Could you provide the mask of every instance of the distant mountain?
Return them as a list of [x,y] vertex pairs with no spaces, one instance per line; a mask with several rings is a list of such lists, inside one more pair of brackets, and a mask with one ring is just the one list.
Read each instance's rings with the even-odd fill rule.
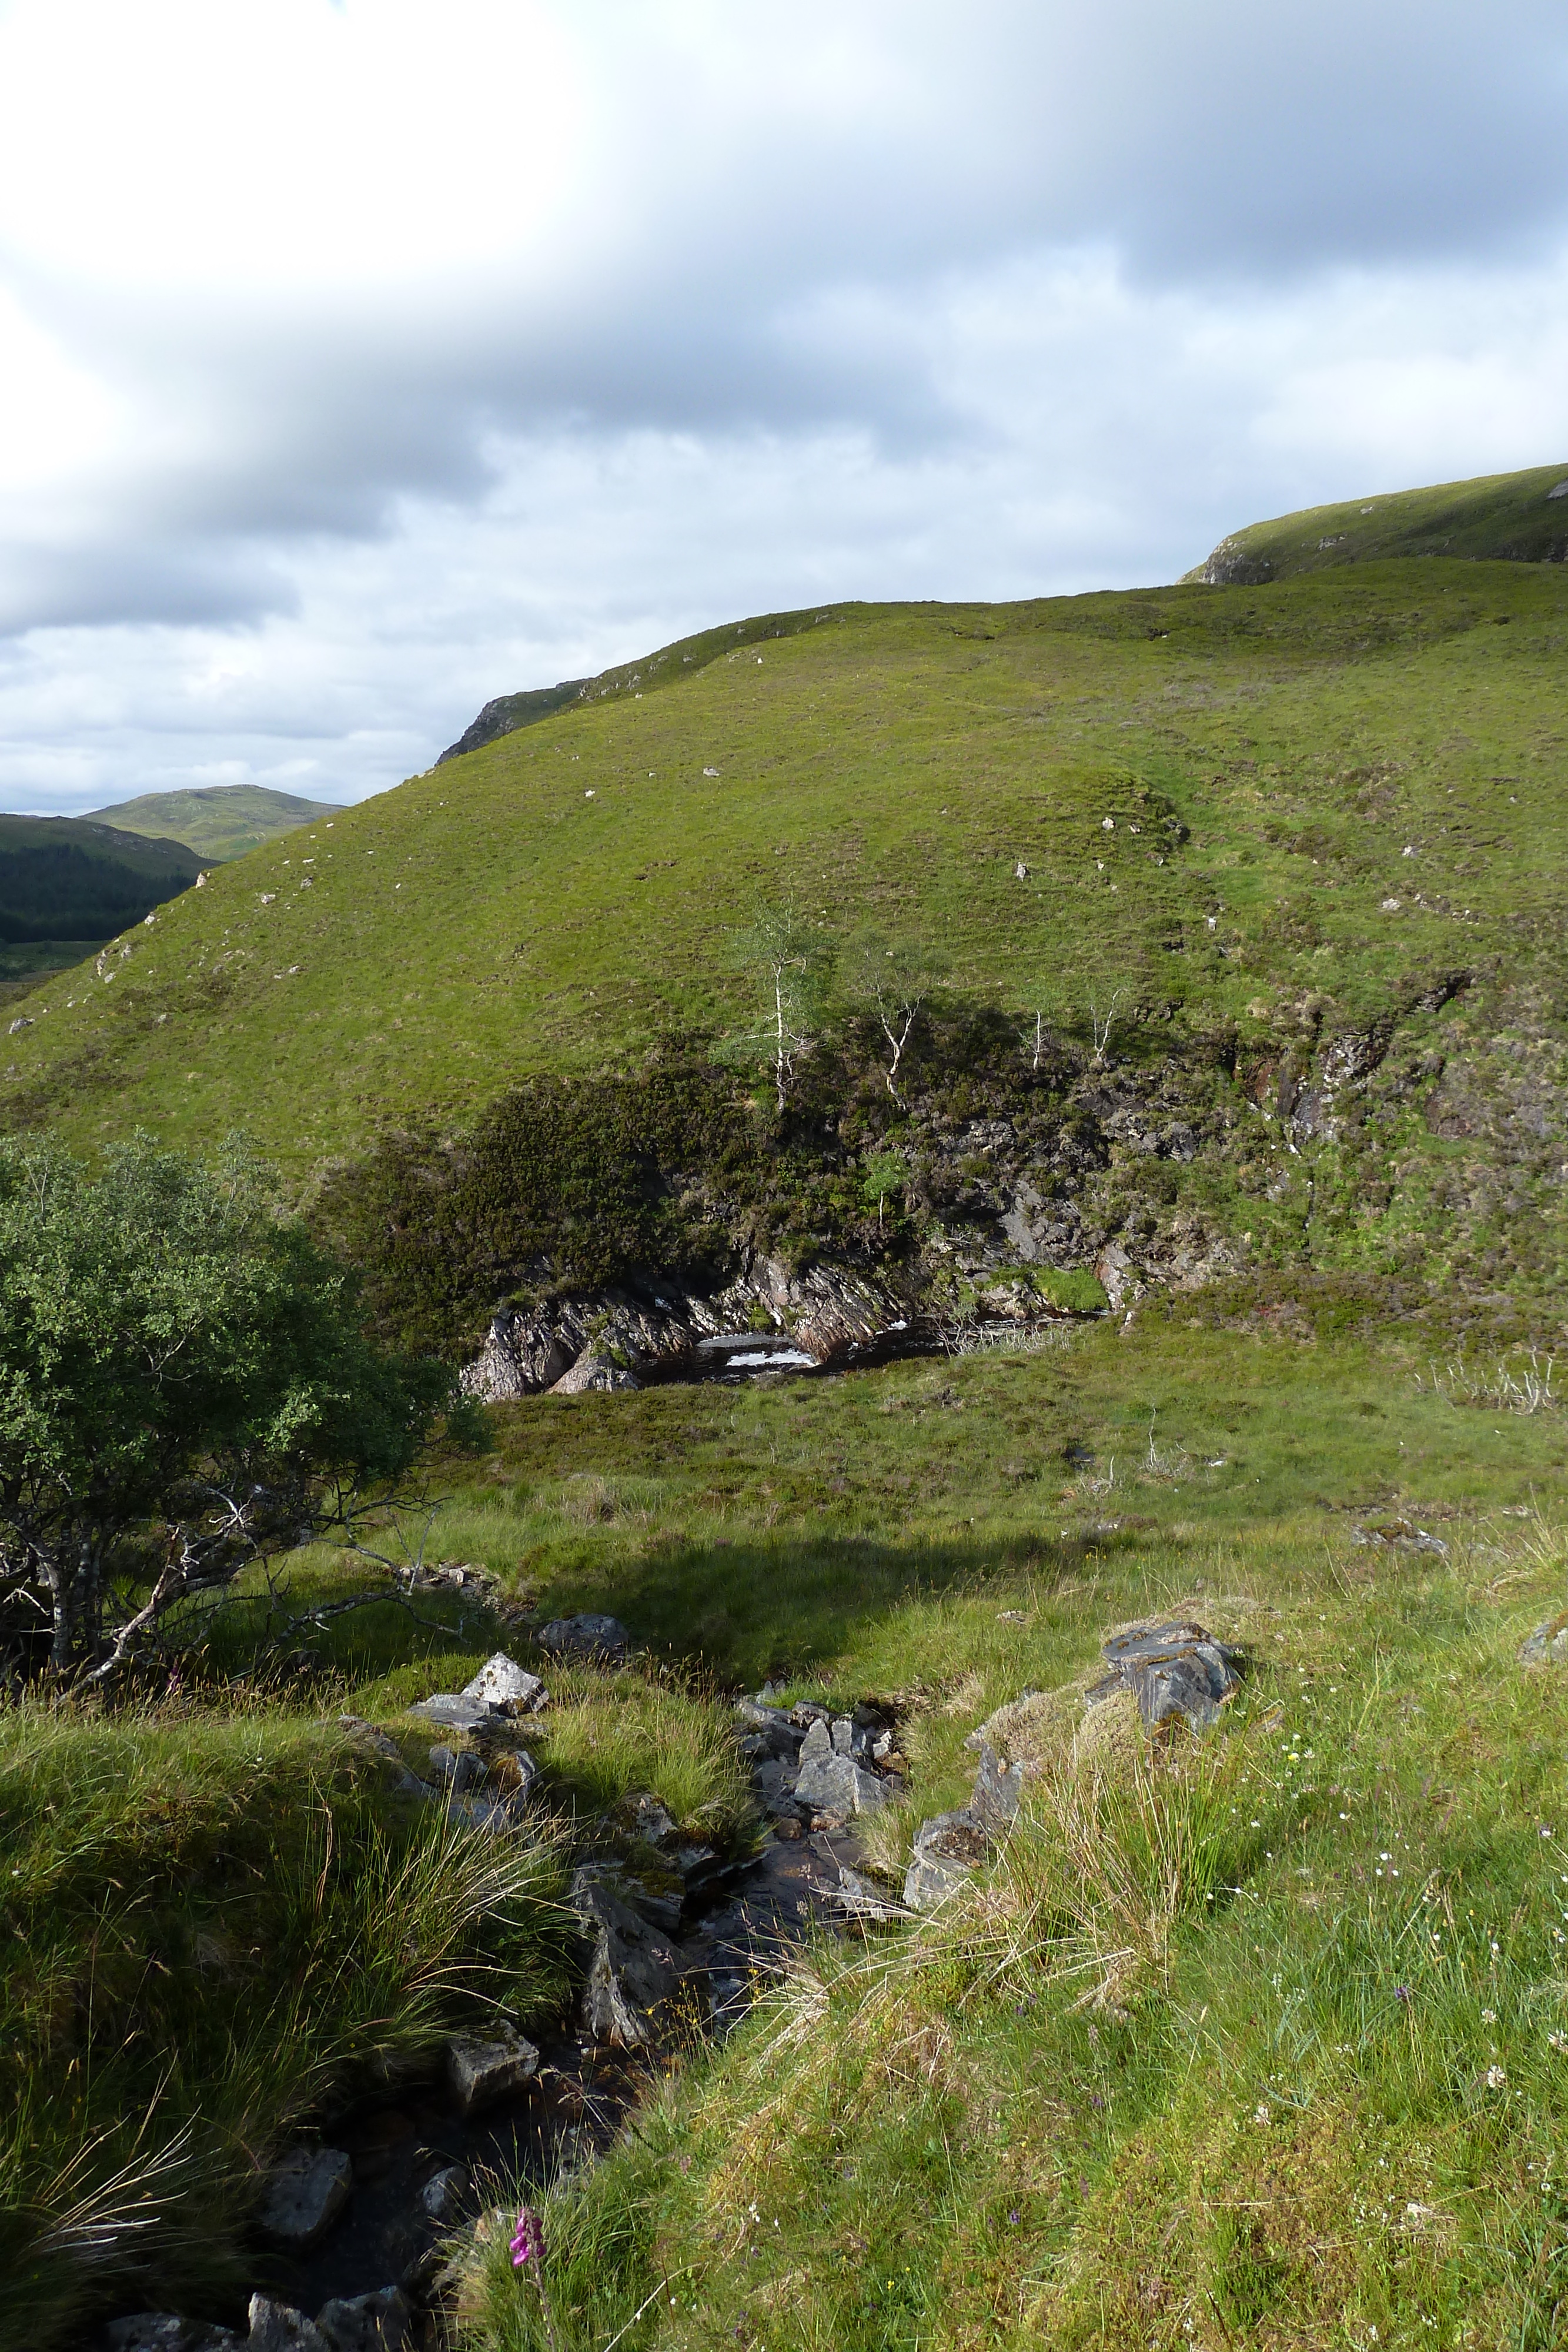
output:
[[1250,525],[1222,541],[1205,562],[1183,577],[1216,585],[1253,585],[1353,562],[1437,556],[1541,563],[1568,562],[1568,464],[1385,495],[1360,498]]
[[228,861],[304,824],[338,814],[338,807],[253,784],[185,789],[143,795],[89,814],[89,821],[110,824],[120,831],[183,845],[208,864]]
[[88,948],[115,937],[195,883],[202,861],[177,839],[146,837],[85,819],[0,815],[0,944],[16,947],[53,941]]
[[500,696],[486,703],[461,737],[438,757],[436,766],[481,748],[507,734],[545,719],[580,697],[591,680],[577,679],[559,682],[554,687]]

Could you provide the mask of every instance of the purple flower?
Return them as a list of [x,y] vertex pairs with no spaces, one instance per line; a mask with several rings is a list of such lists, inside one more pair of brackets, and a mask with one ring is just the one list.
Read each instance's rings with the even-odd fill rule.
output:
[[545,2254],[545,2246],[541,2223],[538,2217],[531,2209],[525,2206],[519,2210],[514,2232],[509,2243],[513,2267],[520,2270],[530,2259],[537,2261],[542,2269]]
[[1016,2210],[1011,2210],[1009,2214],[1009,2223],[1014,2226],[1018,2226],[1020,2220],[1019,2212]]
[[1403,2003],[1409,2003],[1412,1998],[1409,1989],[1400,1984],[1394,1989],[1394,1999]]

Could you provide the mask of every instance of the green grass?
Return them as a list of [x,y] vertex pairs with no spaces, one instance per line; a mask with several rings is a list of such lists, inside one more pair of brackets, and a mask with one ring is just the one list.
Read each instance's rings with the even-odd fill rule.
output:
[[[1281,580],[1354,562],[1416,558],[1563,562],[1568,548],[1568,504],[1551,496],[1568,477],[1568,467],[1560,465],[1395,493],[1370,495],[1248,526],[1223,541],[1207,562],[1222,577]],[[1187,577],[1202,577],[1204,566]]]
[[[562,2183],[545,2209],[554,2352],[621,2340],[659,2347],[974,2346],[1548,2347],[1568,2281],[1568,2210],[1559,2172],[1568,2046],[1561,1769],[1568,1678],[1516,1664],[1522,1633],[1561,1605],[1568,1552],[1538,1503],[1561,1490],[1560,1418],[1444,1402],[1412,1351],[1157,1326],[1123,1339],[1093,1332],[1060,1355],[893,1369],[833,1385],[539,1402],[498,1412],[494,1499],[456,1505],[501,1565],[503,1511],[524,1488],[512,1570],[552,1608],[587,1598],[739,1681],[782,1668],[800,1690],[902,1697],[915,1800],[873,1842],[894,1871],[913,1821],[961,1797],[975,1767],[962,1738],[1003,1700],[1083,1676],[1107,1625],[1148,1610],[1192,1609],[1249,1654],[1249,1678],[1218,1734],[1140,1768],[1143,1739],[1046,1749],[1026,1829],[967,1905],[922,1929],[815,1949],[723,2053],[694,2058],[599,2172]],[[546,2312],[492,2230],[469,2264],[465,2342],[488,2352],[547,2344]],[[570,1432],[610,1515],[573,1520],[557,1471]],[[1439,1534],[1446,1556],[1354,1540],[1399,1514]],[[1113,1452],[1126,1467],[1119,1528],[1099,1494]],[[901,1477],[896,1522],[880,1498]]]
[[[1562,568],[1437,562],[1357,566],[1255,591],[1189,587],[1002,606],[844,606],[758,625],[611,679],[595,698],[225,867],[133,934],[108,984],[85,968],[37,992],[33,1028],[7,1042],[6,1116],[94,1141],[141,1123],[187,1144],[243,1125],[304,1184],[391,1120],[469,1116],[527,1072],[621,1065],[669,1028],[737,1029],[754,1016],[728,941],[757,900],[786,898],[844,937],[867,919],[940,946],[954,990],[1030,1021],[1036,1009],[1088,1040],[1088,994],[1121,987],[1124,1037],[1224,1029],[1280,1049],[1314,1003],[1329,1029],[1376,1020],[1446,970],[1506,971],[1475,1016],[1490,1037],[1516,1021],[1558,1045],[1555,980],[1564,894],[1563,741],[1556,687],[1568,631],[1568,574]],[[1177,848],[1161,825],[1167,806],[1190,833]]]

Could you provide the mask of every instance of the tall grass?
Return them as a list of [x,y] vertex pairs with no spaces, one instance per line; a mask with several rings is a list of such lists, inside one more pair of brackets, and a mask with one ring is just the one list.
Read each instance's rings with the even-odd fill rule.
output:
[[526,2012],[549,2009],[565,1983],[559,1858],[549,1843],[492,1837],[433,1811],[399,1809],[336,1729],[258,1706],[235,1719],[193,1710],[105,1719],[23,1706],[0,1713],[0,1815],[11,1860],[0,1900],[9,1962],[0,2000],[0,2311],[24,2315],[28,2347],[69,2344],[101,2297],[173,2297],[189,2308],[231,2282],[266,2153],[312,2109],[501,1997]]

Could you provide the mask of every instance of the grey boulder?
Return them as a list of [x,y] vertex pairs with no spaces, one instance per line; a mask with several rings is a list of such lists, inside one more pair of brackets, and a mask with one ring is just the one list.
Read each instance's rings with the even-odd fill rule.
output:
[[470,2187],[470,2175],[465,2165],[444,2166],[425,2183],[420,2197],[421,2208],[429,2219],[443,2226],[448,2226],[457,2221]]
[[989,1857],[990,1841],[967,1808],[928,1818],[917,1831],[904,1880],[904,1901],[907,1910],[928,1913],[937,1910]]
[[409,2333],[410,2311],[403,2295],[394,2284],[353,2298],[329,2300],[318,2314],[317,2326],[332,2352],[402,2352]]
[[329,2341],[312,2320],[295,2308],[256,2293],[251,2296],[249,2306],[250,2333],[245,2340],[247,2352],[333,2352]]
[[446,2078],[461,2112],[466,2116],[520,2090],[538,2076],[539,2051],[513,2027],[504,2023],[495,2034],[482,2039],[455,2039],[447,2046]]
[[308,2252],[325,2235],[346,2206],[352,2183],[352,2162],[345,2152],[329,2147],[300,2147],[287,2153],[271,2170],[259,2213],[261,2231],[275,2244],[292,2252]]
[[621,1659],[630,1648],[630,1635],[619,1620],[610,1615],[585,1613],[570,1618],[551,1621],[540,1629],[536,1638],[539,1648],[551,1655]]
[[886,1786],[877,1775],[866,1771],[852,1757],[831,1751],[802,1761],[794,1793],[798,1804],[816,1811],[846,1819],[877,1811],[886,1801]]
[[1239,1683],[1236,1657],[1200,1625],[1188,1622],[1132,1626],[1106,1639],[1102,1650],[1110,1672],[1086,1693],[1086,1703],[1092,1707],[1125,1688],[1134,1695],[1144,1724],[1151,1728],[1178,1714],[1195,1728],[1209,1727]]
[[460,1696],[498,1713],[512,1715],[538,1713],[548,1702],[549,1692],[542,1681],[503,1653],[494,1654],[464,1688]]

